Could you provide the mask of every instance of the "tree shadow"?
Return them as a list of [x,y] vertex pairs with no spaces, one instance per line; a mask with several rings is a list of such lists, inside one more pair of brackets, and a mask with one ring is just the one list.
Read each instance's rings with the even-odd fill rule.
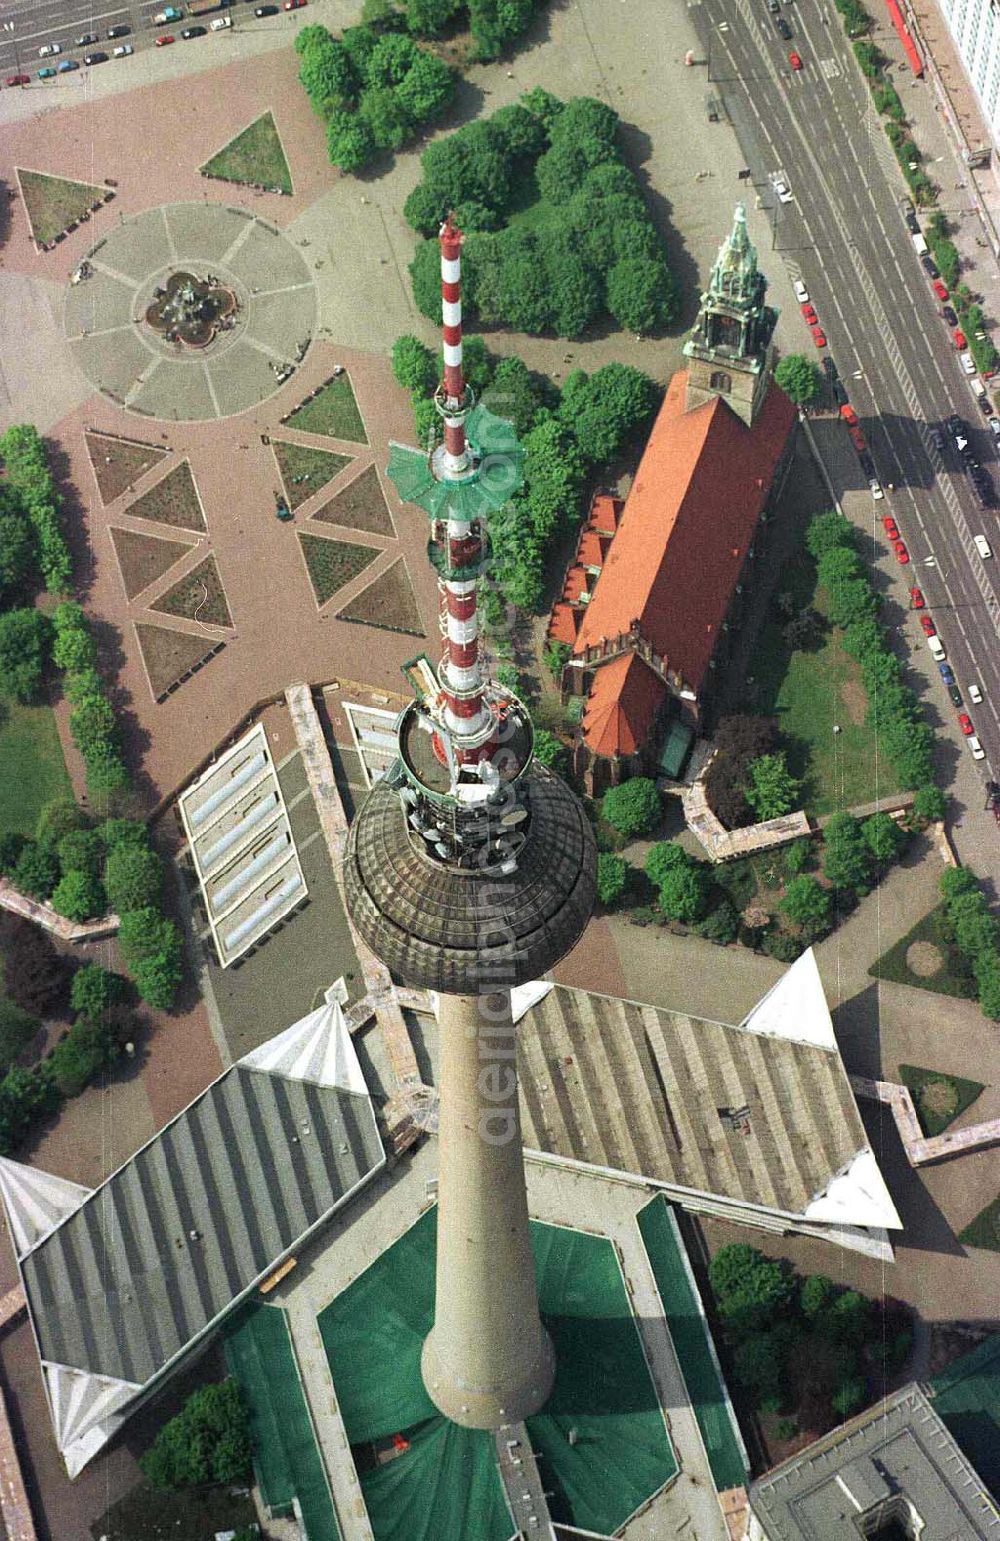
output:
[[681,303],[678,315],[664,331],[666,335],[677,335],[689,331],[697,314],[700,291],[700,277],[697,263],[690,253],[685,238],[673,221],[671,204],[652,182],[645,165],[652,153],[652,142],[649,135],[632,123],[622,121],[618,130],[625,162],[633,172],[650,216],[660,238],[668,264],[679,285]]

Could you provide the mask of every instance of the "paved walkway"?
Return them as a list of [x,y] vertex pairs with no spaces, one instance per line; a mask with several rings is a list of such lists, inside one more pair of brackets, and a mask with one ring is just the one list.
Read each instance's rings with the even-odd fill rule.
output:
[[80,943],[99,940],[115,935],[120,925],[119,917],[113,913],[88,922],[76,923],[58,914],[49,904],[35,900],[21,893],[5,878],[0,878],[0,908],[28,920],[68,943]]
[[1000,1143],[1000,1118],[951,1130],[934,1137],[923,1136],[910,1091],[906,1086],[852,1075],[850,1084],[857,1095],[886,1104],[890,1107],[907,1158],[914,1167],[972,1151],[990,1148]]

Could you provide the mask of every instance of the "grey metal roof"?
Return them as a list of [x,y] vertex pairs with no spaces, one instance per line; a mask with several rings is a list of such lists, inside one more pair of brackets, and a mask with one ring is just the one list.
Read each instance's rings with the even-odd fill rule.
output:
[[588,1162],[799,1216],[869,1145],[838,1050],[744,1026],[726,1025],[559,985],[521,1019],[518,1034],[523,1127],[526,1146],[564,1157]]
[[892,1501],[894,1495],[910,1504],[923,1524],[920,1532],[931,1541],[995,1541],[1000,1534],[1000,1517],[983,1484],[917,1386],[912,1384],[818,1441],[751,1485],[751,1506],[768,1541],[858,1541],[860,1516]]
[[139,1385],[148,1381],[260,1278],[384,1158],[369,1099],[340,1089],[282,1077],[238,1064],[226,1073],[21,1261],[42,1360]]

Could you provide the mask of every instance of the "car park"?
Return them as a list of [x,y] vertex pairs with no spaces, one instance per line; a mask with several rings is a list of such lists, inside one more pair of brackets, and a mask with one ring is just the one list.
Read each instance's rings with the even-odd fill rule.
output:
[[42,45],[38,50],[38,57],[43,59],[60,54],[62,51],[61,45],[57,42],[53,42]]
[[901,565],[908,565],[910,561],[908,549],[901,538],[891,543],[897,562]]
[[972,683],[967,686],[969,698],[974,704],[980,704],[983,698],[981,689],[978,684]]
[[113,58],[123,58],[132,55],[134,51],[133,45],[126,43],[115,47],[112,51]]
[[800,304],[804,304],[808,303],[810,297],[806,286],[800,278],[793,281],[793,289],[796,299]]
[[927,274],[932,280],[939,277],[939,271],[932,257],[927,252],[923,252],[920,257],[921,265]]
[[938,636],[935,634],[927,636],[927,645],[932,656],[939,663],[946,658],[946,651]]
[[820,325],[817,323],[810,326],[809,329],[815,345],[818,349],[827,347],[827,339],[825,333]]
[[892,515],[887,514],[882,516],[882,522],[884,530],[890,541],[901,538],[898,526],[895,519]]
[[964,333],[960,328],[956,327],[953,331],[952,335],[956,348],[960,351],[967,349],[967,339]]
[[949,290],[942,280],[938,278],[932,281],[932,288],[935,294],[940,301],[944,302],[949,299]]
[[75,38],[75,46],[84,48],[89,47],[98,42],[98,34],[94,32],[87,32]]
[[802,70],[803,66],[802,60],[799,54],[794,50],[790,50],[788,54],[788,61],[791,68],[794,72],[798,72]]
[[961,366],[966,375],[971,376],[976,375],[976,366],[969,352],[962,352],[959,357]]
[[100,51],[85,54],[83,61],[84,65],[89,66],[93,66],[108,61],[109,56],[106,52]]
[[182,30],[180,35],[183,40],[188,40],[206,35],[207,29],[202,26],[193,26]]
[[51,66],[45,66],[37,71],[38,79],[45,80],[55,78],[57,72],[55,68]]
[[936,628],[932,619],[929,615],[923,614],[919,617],[919,622],[925,634],[928,638],[936,636]]
[[16,87],[28,85],[30,82],[30,76],[24,73],[20,73],[6,78],[5,83],[6,87]]
[[[121,38],[129,35],[131,31],[130,25],[123,23],[118,23],[107,30],[107,38],[110,40]],[[118,56],[116,49],[115,56]]]
[[71,59],[65,59],[57,66],[57,73],[66,73],[78,70],[81,67],[78,61]]
[[974,736],[975,731],[971,718],[964,712],[960,712],[958,716],[958,721],[962,731],[968,738]]
[[783,17],[779,17],[775,23],[777,29],[782,38],[786,40],[790,40],[792,36],[792,30],[789,24]]
[[910,588],[910,595],[912,607],[917,610],[925,609],[926,601],[920,588],[915,586]]

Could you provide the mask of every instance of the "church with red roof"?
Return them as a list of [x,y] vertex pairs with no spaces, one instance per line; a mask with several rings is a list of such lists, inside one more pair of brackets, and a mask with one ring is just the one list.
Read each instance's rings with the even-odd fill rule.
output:
[[727,633],[744,602],[761,542],[761,528],[784,483],[790,465],[797,417],[795,408],[772,378],[770,341],[777,314],[764,303],[766,283],[748,234],[744,208],[738,205],[732,232],[720,248],[693,332],[683,348],[688,366],[673,375],[626,500],[597,495],[549,623],[548,638],[572,648],[562,676],[563,695],[585,697],[576,767],[594,793],[632,773],[655,769],[660,743],[672,718],[697,729],[712,695],[713,673],[725,662]]

